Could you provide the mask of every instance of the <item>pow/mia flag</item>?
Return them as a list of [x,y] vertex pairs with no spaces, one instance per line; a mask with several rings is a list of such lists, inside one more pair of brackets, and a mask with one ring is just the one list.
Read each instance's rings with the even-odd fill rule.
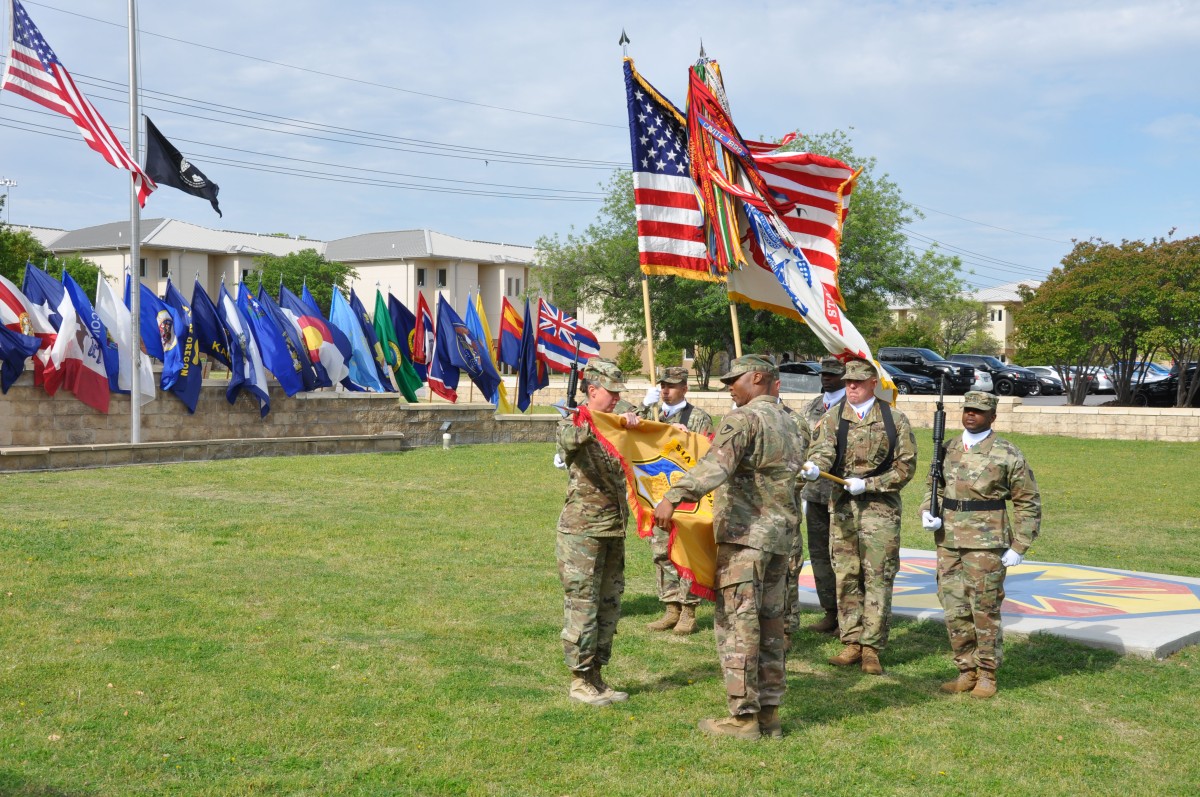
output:
[[147,143],[145,171],[157,184],[170,186],[189,194],[209,200],[214,210],[222,217],[217,200],[219,186],[211,181],[182,155],[161,133],[152,122],[148,116],[146,122]]

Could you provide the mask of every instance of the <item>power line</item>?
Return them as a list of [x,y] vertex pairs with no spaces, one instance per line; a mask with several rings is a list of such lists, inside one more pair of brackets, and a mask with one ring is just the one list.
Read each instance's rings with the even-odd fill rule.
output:
[[1036,274],[1042,274],[1045,270],[1027,266],[958,247],[911,230],[905,227],[900,227],[901,231],[909,237],[914,237],[935,244],[948,250],[976,258],[981,258],[986,261],[990,261],[999,266],[1006,266]]
[[[150,36],[198,48],[316,75],[428,98],[517,114],[593,126],[626,129],[625,125],[619,125],[550,114],[522,110],[425,92],[295,65],[191,41],[149,31],[139,30],[140,35]],[[63,9],[43,3],[27,0],[29,4],[125,30],[126,25]]]
[[978,221],[959,216],[912,202],[908,203],[914,206],[935,213],[964,221],[981,226],[987,227],[1027,237],[1056,243],[1071,244],[1071,241],[1067,241],[1040,236]]

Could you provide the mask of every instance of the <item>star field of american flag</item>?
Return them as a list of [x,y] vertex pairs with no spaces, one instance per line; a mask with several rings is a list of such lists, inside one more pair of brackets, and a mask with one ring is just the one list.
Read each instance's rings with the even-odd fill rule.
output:
[[686,148],[687,134],[685,128],[672,116],[668,115],[658,102],[641,89],[635,89],[634,96],[637,109],[636,115],[630,120],[634,164],[637,171],[686,177],[690,175]]

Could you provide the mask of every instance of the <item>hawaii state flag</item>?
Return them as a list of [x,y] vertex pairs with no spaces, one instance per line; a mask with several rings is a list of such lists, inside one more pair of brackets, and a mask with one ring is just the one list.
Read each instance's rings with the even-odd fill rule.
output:
[[595,335],[577,323],[575,318],[561,311],[544,299],[539,299],[537,335],[537,350],[539,358],[552,370],[563,373],[569,373],[575,358],[575,347],[578,340],[578,363],[581,368],[591,357],[599,355],[600,349]]
[[[591,411],[583,405],[575,415],[575,425],[589,427],[606,452],[620,459],[626,480],[628,503],[634,508],[639,537],[647,538],[653,534],[653,511],[677,477],[691,469],[711,446],[707,436],[691,432],[681,432],[670,424],[643,420],[634,428],[625,428],[619,415]],[[713,494],[709,493],[698,502],[677,504],[668,545],[669,557],[682,578],[692,582],[691,593],[715,601],[716,546],[713,529]]]

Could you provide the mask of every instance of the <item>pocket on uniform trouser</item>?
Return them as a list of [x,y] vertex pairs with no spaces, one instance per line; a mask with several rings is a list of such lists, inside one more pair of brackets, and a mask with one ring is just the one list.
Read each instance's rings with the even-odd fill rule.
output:
[[725,654],[722,658],[722,665],[724,672],[726,689],[728,697],[743,697],[746,693],[746,656],[742,654]]
[[563,641],[577,646],[584,635],[584,627],[588,618],[588,608],[589,602],[575,600],[569,597],[564,602],[565,614],[564,627],[560,635]]

